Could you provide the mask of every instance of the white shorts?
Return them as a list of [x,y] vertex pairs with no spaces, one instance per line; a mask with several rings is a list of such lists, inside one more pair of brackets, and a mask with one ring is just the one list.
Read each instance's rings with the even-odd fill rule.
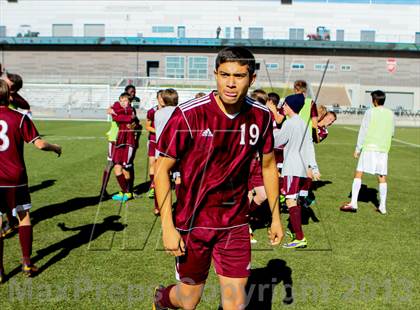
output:
[[373,151],[362,151],[359,159],[357,167],[357,171],[363,172],[376,175],[387,175],[387,169],[388,153],[379,152]]

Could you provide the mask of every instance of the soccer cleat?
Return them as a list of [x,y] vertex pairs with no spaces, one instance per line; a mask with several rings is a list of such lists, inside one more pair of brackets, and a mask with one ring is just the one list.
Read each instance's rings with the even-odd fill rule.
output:
[[33,264],[29,265],[23,264],[22,267],[22,272],[24,276],[28,277],[32,277],[36,275],[38,271],[38,268],[34,265]]
[[280,203],[283,204],[286,202],[286,197],[282,194],[281,193],[279,197],[280,199]]
[[149,192],[148,193],[148,198],[153,199],[154,199],[155,195],[155,190],[154,188],[150,188]]
[[251,244],[256,244],[258,242],[255,238],[253,234],[251,232],[250,236],[250,240]]
[[286,235],[292,240],[296,239],[295,238],[295,234],[293,233],[289,230],[287,230],[286,233]]
[[303,240],[298,240],[296,239],[290,242],[283,245],[283,248],[306,248],[307,246],[307,242],[306,238],[301,239]]
[[15,224],[10,226],[8,222],[7,222],[2,229],[1,233],[1,237],[5,238],[12,233],[18,228],[18,224]]
[[[160,291],[164,289],[164,286],[160,285],[156,287],[155,286],[153,300],[152,310],[166,310],[169,308],[164,308],[159,305],[159,301],[157,300],[161,298],[161,293]],[[158,295],[160,295],[159,297],[158,299]]]
[[357,208],[355,208],[351,205],[348,203],[340,207],[340,211],[346,212],[350,212],[355,213],[357,212]]
[[112,200],[119,201],[123,201],[124,195],[124,193],[123,192],[119,192],[119,193],[112,196]]
[[132,193],[125,193],[124,192],[122,201],[125,201],[123,202],[130,200],[134,198]]
[[379,206],[377,210],[380,214],[385,215],[387,212],[385,207],[383,207]]

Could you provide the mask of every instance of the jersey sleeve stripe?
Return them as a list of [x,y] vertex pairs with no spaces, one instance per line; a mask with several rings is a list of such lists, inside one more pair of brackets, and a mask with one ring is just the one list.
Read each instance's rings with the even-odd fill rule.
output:
[[184,111],[182,112],[185,112],[192,109],[196,108],[202,105],[210,103],[210,101],[208,102],[204,102],[191,106],[188,107],[180,110]]
[[204,103],[209,103],[211,102],[210,98],[208,98],[205,100],[196,101],[192,102],[188,102],[184,104],[182,104],[180,105],[180,109],[184,110],[186,109],[190,109],[188,108],[194,107],[198,105],[200,105]]
[[28,142],[28,143],[32,143],[37,140],[41,138],[40,136],[36,136],[35,138]]

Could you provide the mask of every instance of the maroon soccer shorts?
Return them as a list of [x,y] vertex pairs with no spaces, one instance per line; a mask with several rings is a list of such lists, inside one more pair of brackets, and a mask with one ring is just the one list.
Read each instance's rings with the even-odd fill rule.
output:
[[148,143],[148,156],[151,157],[155,157],[156,155],[156,142],[154,141],[149,140]]
[[300,183],[301,181],[300,188],[300,195],[303,196],[307,196],[309,191],[311,188],[312,182],[312,178],[301,178]]
[[196,228],[187,233],[180,233],[186,245],[186,255],[176,258],[176,273],[177,279],[186,284],[197,284],[205,282],[207,279],[212,259],[214,264],[214,268],[217,274],[227,277],[234,278],[242,278],[249,277],[250,273],[251,257],[251,250],[248,225],[244,225],[238,227],[226,229],[212,229]]
[[0,214],[12,213],[16,218],[18,212],[29,210],[31,207],[31,201],[28,186],[24,186],[5,188],[0,188]]
[[299,194],[300,188],[303,180],[307,179],[306,178],[302,178],[294,176],[284,176],[283,179],[283,185],[281,190],[281,194],[290,199],[297,199]]
[[250,176],[248,182],[248,190],[252,190],[252,189],[257,187],[264,186],[263,180],[261,163],[260,162],[256,160],[252,160],[251,163],[250,172]]
[[131,168],[133,161],[135,149],[131,146],[123,146],[119,147],[115,147],[115,150],[112,159],[115,165],[120,165],[124,167],[125,168]]
[[108,161],[112,161],[114,152],[115,152],[115,142],[109,141],[108,144],[108,153],[107,157]]

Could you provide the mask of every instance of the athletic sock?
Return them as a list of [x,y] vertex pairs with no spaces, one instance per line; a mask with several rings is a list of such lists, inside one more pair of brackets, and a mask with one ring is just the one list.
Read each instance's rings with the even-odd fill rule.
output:
[[121,175],[120,175],[116,177],[119,184],[123,193],[126,193],[127,191],[127,187],[128,187],[126,178],[125,177],[122,173]]
[[31,225],[28,225],[24,226],[19,226],[19,238],[22,252],[23,264],[27,265],[31,265],[31,263],[30,259],[32,252],[32,227]]
[[351,203],[350,203],[353,208],[358,208],[357,201],[358,201],[358,197],[361,186],[361,182],[362,182],[360,178],[354,178],[352,186],[351,201]]
[[154,174],[149,174],[150,179],[151,183],[151,187],[155,186],[154,185],[153,183],[154,181]]
[[387,189],[387,183],[379,183],[379,187],[380,201],[380,206],[378,206],[382,209],[385,209],[386,207]]
[[160,290],[159,291],[156,297],[157,300],[156,301],[161,308],[178,309],[177,307],[173,305],[170,299],[170,293],[171,289],[175,287],[177,285],[173,284]]
[[290,222],[294,232],[297,240],[301,240],[305,237],[304,236],[301,223],[301,208],[299,205],[291,207],[289,209]]

